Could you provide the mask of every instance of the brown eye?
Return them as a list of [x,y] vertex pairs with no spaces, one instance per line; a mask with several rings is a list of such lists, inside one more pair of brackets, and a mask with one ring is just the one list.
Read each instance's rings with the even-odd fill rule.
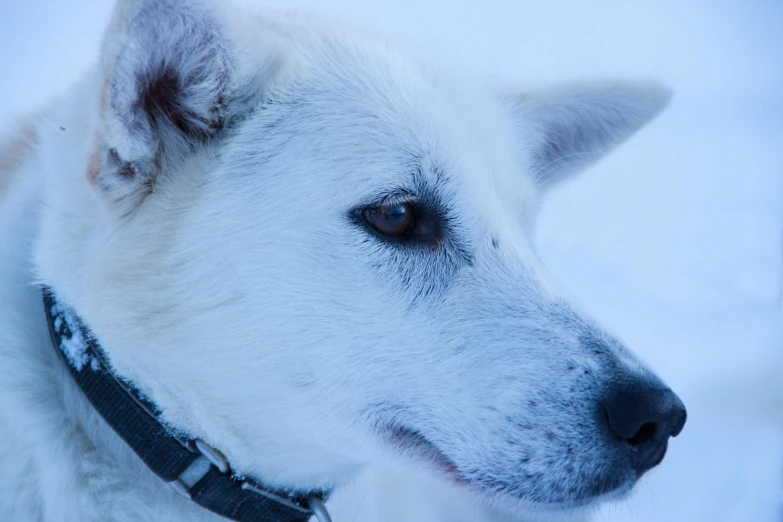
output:
[[414,220],[414,208],[408,203],[401,203],[399,204],[382,206],[364,209],[363,214],[366,221],[377,231],[385,236],[394,237],[400,237],[405,235],[411,230]]

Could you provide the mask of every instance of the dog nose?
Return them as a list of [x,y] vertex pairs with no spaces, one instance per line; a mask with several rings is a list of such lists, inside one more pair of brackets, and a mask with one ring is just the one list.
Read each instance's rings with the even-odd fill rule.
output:
[[603,403],[602,411],[604,420],[613,436],[622,442],[629,454],[631,465],[640,475],[660,463],[664,457],[669,437],[676,437],[683,429],[686,419],[686,409],[679,397],[670,389],[653,382],[634,381],[617,387]]

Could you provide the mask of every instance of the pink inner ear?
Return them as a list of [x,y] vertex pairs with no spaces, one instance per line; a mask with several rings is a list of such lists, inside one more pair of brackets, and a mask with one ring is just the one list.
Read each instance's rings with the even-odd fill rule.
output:
[[96,135],[95,143],[88,166],[87,175],[87,180],[91,185],[95,186],[98,176],[103,165],[101,158],[101,152],[98,143],[98,139]]

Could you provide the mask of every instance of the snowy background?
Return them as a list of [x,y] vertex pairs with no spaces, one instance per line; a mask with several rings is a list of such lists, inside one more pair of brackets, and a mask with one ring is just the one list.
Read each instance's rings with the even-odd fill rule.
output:
[[[687,404],[690,418],[682,435],[673,441],[665,463],[649,475],[629,501],[600,510],[598,521],[639,521],[783,522],[783,123],[783,2],[776,0],[612,1],[424,0],[244,0],[322,13],[389,35],[461,69],[505,80],[538,83],[593,76],[655,77],[677,90],[671,107],[657,120],[584,176],[551,196],[542,215],[538,240],[542,255],[556,279],[665,377]],[[0,124],[37,106],[73,82],[96,57],[100,35],[111,8],[109,0],[0,0]]]

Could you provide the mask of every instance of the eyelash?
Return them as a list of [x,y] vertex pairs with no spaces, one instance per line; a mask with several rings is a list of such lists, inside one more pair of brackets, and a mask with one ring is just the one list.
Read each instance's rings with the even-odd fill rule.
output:
[[379,198],[370,204],[364,205],[360,208],[371,208],[383,206],[391,206],[403,204],[408,204],[416,208],[421,204],[418,198],[412,193],[404,189],[391,193],[381,194]]

